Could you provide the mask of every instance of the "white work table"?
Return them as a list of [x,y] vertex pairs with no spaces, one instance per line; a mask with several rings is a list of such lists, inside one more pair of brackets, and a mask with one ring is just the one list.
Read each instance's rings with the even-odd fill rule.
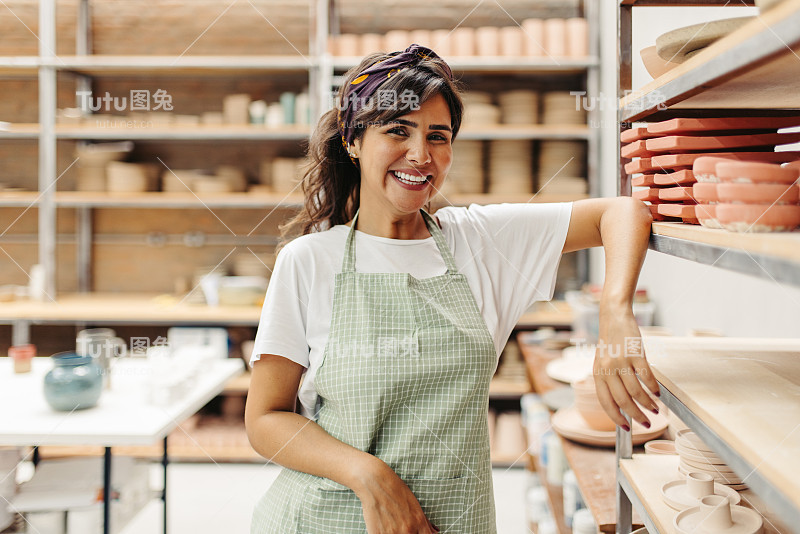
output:
[[[242,363],[239,359],[208,359],[199,364],[191,384],[184,393],[163,404],[149,403],[149,382],[155,378],[154,367],[143,359],[121,359],[113,363],[111,374],[111,388],[103,391],[96,407],[72,412],[59,412],[52,410],[46,402],[43,390],[44,376],[53,365],[48,358],[34,358],[31,373],[14,374],[11,358],[0,358],[0,405],[4,407],[0,422],[0,445],[96,445],[105,446],[104,491],[109,488],[112,446],[127,445],[149,445],[159,440],[164,440],[164,532],[166,532],[166,469],[168,462],[166,451],[166,436],[179,425],[222,391],[227,381],[244,371]],[[108,532],[109,496],[104,494],[104,532]]]

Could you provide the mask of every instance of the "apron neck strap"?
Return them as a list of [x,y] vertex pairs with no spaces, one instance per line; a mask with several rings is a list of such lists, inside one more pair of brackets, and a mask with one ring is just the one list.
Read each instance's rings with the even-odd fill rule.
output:
[[[457,273],[455,259],[446,242],[443,234],[437,223],[433,219],[425,210],[420,210],[427,227],[430,232],[447,268],[449,274]],[[355,214],[346,240],[342,268],[342,272],[355,272],[355,232],[358,215],[358,209]]]

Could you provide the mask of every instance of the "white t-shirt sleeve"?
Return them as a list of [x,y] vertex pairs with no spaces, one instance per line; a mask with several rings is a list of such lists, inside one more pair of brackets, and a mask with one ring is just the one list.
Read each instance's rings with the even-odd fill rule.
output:
[[309,348],[306,335],[306,329],[308,314],[309,289],[306,269],[303,268],[302,250],[290,243],[279,252],[267,291],[252,354],[250,358],[251,365],[260,359],[262,354],[272,354],[284,357],[308,368],[309,364]]

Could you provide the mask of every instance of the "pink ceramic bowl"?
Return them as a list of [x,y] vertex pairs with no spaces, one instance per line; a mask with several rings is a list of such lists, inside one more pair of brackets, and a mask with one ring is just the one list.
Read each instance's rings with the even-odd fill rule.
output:
[[791,231],[800,224],[800,206],[792,205],[746,204],[739,204],[721,203],[716,205],[716,213],[717,219],[723,227],[731,231],[745,232]]
[[694,198],[698,203],[703,204],[715,203],[718,202],[717,188],[719,184],[707,182],[698,182],[692,185],[692,193]]
[[577,406],[577,410],[581,416],[586,422],[589,427],[595,430],[602,431],[613,431],[616,427],[615,423],[611,420],[602,408],[596,408],[594,409],[583,406]]
[[783,184],[789,185],[796,181],[800,170],[792,167],[786,168],[776,164],[758,162],[738,161],[725,161],[717,164],[715,168],[717,175],[721,182],[744,183]]
[[692,166],[693,173],[698,182],[710,182],[714,183],[719,182],[716,172],[716,166],[718,163],[732,161],[727,158],[704,156],[695,159]]
[[744,183],[722,183],[718,185],[717,190],[720,202],[727,203],[766,204],[797,204],[800,193],[800,188],[796,185],[787,186],[782,184]]

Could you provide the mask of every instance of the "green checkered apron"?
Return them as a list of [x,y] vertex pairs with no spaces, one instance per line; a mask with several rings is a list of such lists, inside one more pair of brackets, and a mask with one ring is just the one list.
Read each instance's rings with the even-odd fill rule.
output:
[[[487,424],[488,388],[497,360],[493,341],[464,276],[457,271],[454,259],[438,226],[425,211],[421,212],[446,265],[446,274],[419,280],[406,273],[361,273],[355,271],[354,219],[346,241],[342,272],[336,275],[330,333],[315,382],[319,397],[317,423],[335,438],[383,459],[411,489],[429,520],[446,534],[483,534],[496,532]],[[360,499],[349,488],[328,479],[285,468],[255,508],[251,533],[301,534],[366,533]]]

